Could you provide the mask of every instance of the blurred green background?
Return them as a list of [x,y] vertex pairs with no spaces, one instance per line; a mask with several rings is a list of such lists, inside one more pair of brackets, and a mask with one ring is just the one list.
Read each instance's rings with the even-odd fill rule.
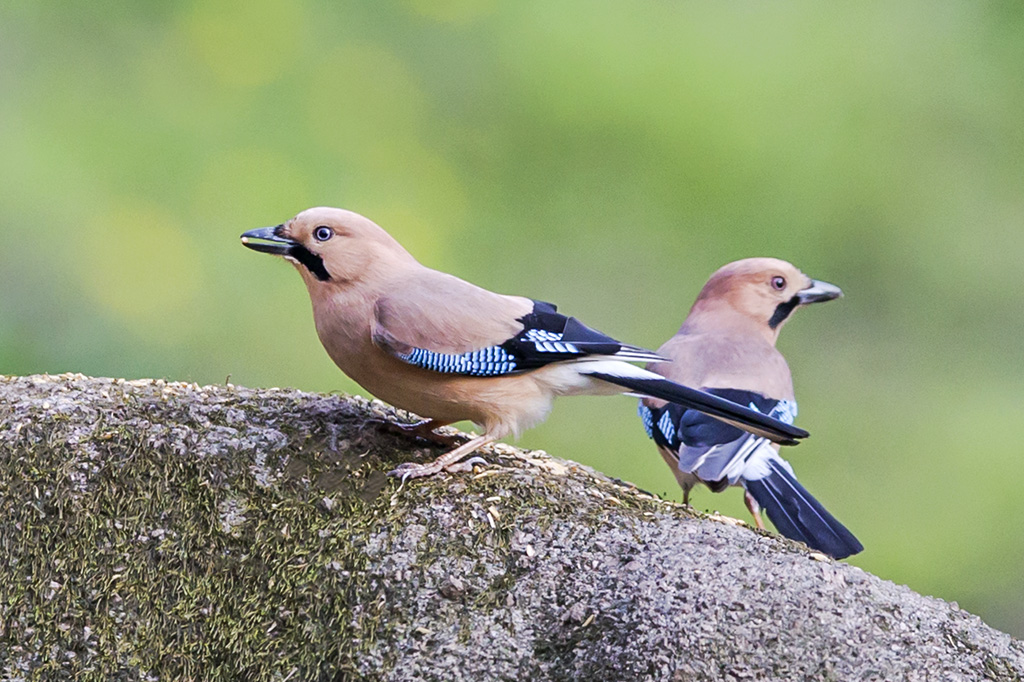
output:
[[[316,340],[304,287],[290,266],[239,246],[241,231],[280,222],[311,205],[337,205],[362,212],[384,226],[425,263],[495,290],[550,300],[593,326],[633,343],[655,348],[678,328],[705,277],[728,260],[757,255],[782,257],[846,290],[845,300],[799,312],[782,334],[810,441],[786,453],[804,484],[861,538],[867,550],[850,562],[923,592],[955,601],[1003,630],[1024,636],[1024,469],[1019,434],[1024,415],[1024,312],[1024,16],[1018,3],[779,3],[439,0],[345,3],[286,0],[58,3],[0,3],[0,373],[65,372],[273,386],[358,391],[330,362]],[[644,435],[628,397],[559,400],[550,419],[521,440],[679,500],[672,476]],[[738,489],[717,495],[698,489],[694,504],[747,519]]]

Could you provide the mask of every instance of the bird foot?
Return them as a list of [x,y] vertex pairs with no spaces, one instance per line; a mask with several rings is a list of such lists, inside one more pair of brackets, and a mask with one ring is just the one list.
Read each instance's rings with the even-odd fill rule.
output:
[[477,456],[463,462],[455,462],[445,465],[440,463],[436,460],[430,463],[424,464],[409,462],[403,463],[388,473],[388,476],[401,478],[402,482],[411,479],[431,476],[444,471],[450,473],[466,473],[471,472],[474,466],[478,464],[486,466],[490,463],[481,457]]
[[463,462],[459,462],[448,466],[444,469],[450,473],[471,473],[475,465],[488,466],[491,464],[481,456],[475,456]]
[[407,480],[417,478],[430,476],[440,472],[444,467],[438,466],[436,461],[428,464],[422,464],[411,462],[405,462],[386,474],[390,477],[397,477],[401,479],[403,483]]
[[472,439],[429,463],[423,464],[408,462],[400,465],[387,474],[391,477],[399,477],[404,482],[409,479],[430,476],[438,473],[443,470],[452,472],[469,471],[474,463],[485,462],[481,457],[475,457],[462,464],[460,460],[493,440],[491,436],[483,435]]
[[447,424],[433,420],[426,420],[412,424],[405,424],[384,420],[373,419],[369,420],[384,430],[410,438],[424,440],[434,444],[450,447],[456,447],[466,442],[465,436],[458,434],[443,434],[433,430]]

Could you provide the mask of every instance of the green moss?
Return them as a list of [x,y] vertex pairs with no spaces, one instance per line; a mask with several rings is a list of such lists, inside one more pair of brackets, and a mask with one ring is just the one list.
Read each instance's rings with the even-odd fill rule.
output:
[[[426,526],[410,568],[426,575],[439,559],[460,561],[472,586],[451,594],[454,622],[468,635],[468,611],[505,607],[518,580],[528,572],[516,537],[524,527],[542,533],[566,514],[583,512],[598,528],[609,511],[649,520],[666,505],[580,471],[566,471],[563,476],[537,476],[520,460],[490,456],[509,467],[450,480],[410,482],[401,488],[383,472],[410,458],[409,442],[380,432],[365,421],[378,408],[358,399],[346,401],[286,392],[262,392],[152,383],[109,382],[100,395],[79,395],[75,383],[57,380],[53,399],[0,412],[0,442],[6,442],[0,484],[0,622],[0,661],[10,661],[10,673],[34,680],[192,678],[207,680],[363,679],[385,674],[393,662],[387,655],[368,668],[373,644],[409,624],[409,614],[388,612],[389,590],[402,589],[400,582],[375,573],[374,554],[386,553],[412,523]],[[450,521],[470,534],[439,527],[435,515],[419,513],[441,497],[451,506]]]
[[[368,601],[366,540],[391,513],[388,499],[377,494],[385,487],[383,473],[355,455],[327,454],[325,434],[308,434],[300,447],[268,455],[264,467],[281,475],[275,486],[262,485],[251,467],[238,463],[255,453],[195,453],[146,444],[153,433],[106,427],[101,420],[69,445],[63,415],[30,414],[20,436],[32,446],[6,454],[0,486],[0,550],[6,559],[0,566],[0,660],[13,661],[13,672],[34,679],[143,679],[147,676],[253,680],[357,674],[356,655],[387,628],[380,602]],[[215,421],[198,424],[183,418],[179,425],[194,437]],[[226,504],[243,511],[227,529],[221,517]],[[172,425],[175,415],[157,414],[162,426]]]
[[995,682],[1021,682],[1021,677],[1010,661],[1004,657],[991,654],[974,643],[970,634],[962,629],[956,629],[950,625],[945,628],[945,636],[947,640],[954,648],[979,660],[981,667],[980,671],[986,680],[991,680]]

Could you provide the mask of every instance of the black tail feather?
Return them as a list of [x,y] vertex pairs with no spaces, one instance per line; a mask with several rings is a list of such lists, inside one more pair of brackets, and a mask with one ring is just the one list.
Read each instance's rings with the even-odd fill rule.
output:
[[799,439],[809,436],[808,432],[726,399],[661,378],[648,378],[626,377],[600,372],[588,372],[591,376],[626,388],[635,393],[665,400],[704,413],[756,435],[764,437],[783,445],[796,445]]
[[743,479],[743,485],[767,514],[778,531],[786,537],[799,541],[836,559],[842,559],[863,550],[863,546],[851,532],[836,519],[777,461],[768,460],[773,473],[762,479]]

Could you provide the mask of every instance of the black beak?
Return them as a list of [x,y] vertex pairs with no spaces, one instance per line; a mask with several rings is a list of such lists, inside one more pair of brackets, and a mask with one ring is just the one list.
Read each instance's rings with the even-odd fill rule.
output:
[[838,287],[829,283],[817,280],[811,280],[811,286],[798,292],[796,295],[801,305],[832,300],[843,296],[842,290]]
[[244,246],[259,252],[284,256],[291,255],[293,247],[297,246],[296,242],[278,235],[277,231],[282,228],[282,224],[274,227],[259,228],[245,232],[241,236],[241,240]]

